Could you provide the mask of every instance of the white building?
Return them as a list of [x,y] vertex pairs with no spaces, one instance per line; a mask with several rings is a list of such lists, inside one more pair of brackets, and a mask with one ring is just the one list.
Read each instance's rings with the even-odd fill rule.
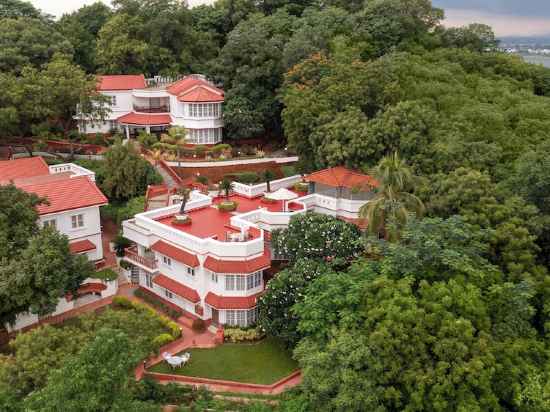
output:
[[[191,318],[197,317],[210,322],[215,326],[222,324],[247,326],[257,320],[257,300],[265,290],[264,273],[271,265],[270,232],[274,229],[287,227],[292,216],[312,210],[354,221],[358,218],[358,211],[372,196],[371,189],[378,184],[371,177],[340,168],[331,168],[311,175],[306,178],[310,185],[309,194],[296,195],[294,200],[265,202],[262,198],[267,189],[266,183],[253,186],[234,183],[231,198],[239,204],[237,210],[232,213],[219,211],[215,206],[223,200],[194,192],[186,205],[185,212],[189,219],[186,223],[179,223],[175,218],[179,211],[179,204],[138,214],[132,219],[123,222],[123,234],[136,245],[126,251],[125,260],[131,264],[132,281],[169,304],[181,309]],[[290,187],[301,180],[300,175],[270,182],[271,190]],[[172,203],[180,201],[173,198]]]
[[[98,266],[102,263],[104,256],[99,207],[107,204],[107,199],[95,184],[95,173],[72,163],[48,166],[40,156],[6,161],[0,161],[0,185],[12,184],[25,191],[47,199],[48,203],[38,205],[39,223],[43,226],[52,226],[69,238],[69,246],[71,253],[84,255]],[[52,315],[56,315],[93,300],[115,294],[117,287],[116,282],[106,282],[92,278],[86,279],[79,290],[77,297],[65,297],[60,299],[57,309]],[[22,313],[11,330],[21,329],[40,321],[36,315]]]
[[189,75],[173,83],[163,84],[163,78],[146,80],[143,75],[106,75],[99,77],[98,86],[98,92],[111,98],[111,105],[110,112],[104,122],[79,121],[79,130],[83,133],[107,133],[113,131],[122,131],[128,138],[143,130],[152,133],[160,132],[171,126],[181,126],[187,128],[189,143],[195,144],[215,144],[221,142],[223,133],[222,105],[224,100],[224,92],[200,75]]

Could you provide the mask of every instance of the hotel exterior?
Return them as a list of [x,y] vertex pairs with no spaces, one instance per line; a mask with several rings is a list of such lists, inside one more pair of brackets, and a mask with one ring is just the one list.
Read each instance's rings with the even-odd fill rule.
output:
[[149,133],[160,133],[172,126],[184,127],[188,133],[188,142],[192,144],[215,144],[222,141],[223,130],[222,106],[224,99],[224,92],[201,75],[189,75],[174,82],[161,77],[147,79],[142,75],[106,75],[98,77],[98,92],[110,99],[110,111],[105,121],[95,121],[78,118],[80,133],[99,133],[122,132],[128,139],[143,130]]
[[[188,317],[204,319],[214,326],[227,325],[247,326],[255,323],[258,315],[257,302],[265,288],[265,272],[271,267],[272,255],[270,232],[275,229],[287,227],[292,216],[310,211],[333,215],[349,221],[357,221],[359,209],[372,197],[371,189],[378,184],[370,177],[342,168],[331,168],[305,177],[310,186],[307,194],[296,194],[295,199],[286,201],[281,200],[267,203],[262,199],[267,189],[265,183],[253,186],[234,183],[231,199],[239,204],[235,212],[223,212],[215,206],[225,199],[193,192],[184,209],[188,219],[185,223],[178,222],[174,217],[179,214],[180,200],[173,196],[171,206],[141,213],[123,223],[123,234],[135,244],[126,251],[124,259],[131,265],[129,270],[132,282],[166,302],[184,311]],[[302,179],[299,175],[271,182],[272,192],[282,188],[290,188]]]

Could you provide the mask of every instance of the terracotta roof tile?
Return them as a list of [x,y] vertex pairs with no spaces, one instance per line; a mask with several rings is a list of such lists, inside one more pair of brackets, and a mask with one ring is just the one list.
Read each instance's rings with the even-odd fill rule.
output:
[[195,290],[180,283],[162,274],[158,274],[158,275],[154,277],[153,282],[158,285],[191,302],[196,303],[200,301],[200,298],[198,294]]
[[174,83],[167,88],[167,92],[173,95],[177,96],[181,96],[189,92],[194,88],[200,86],[219,96],[221,95],[223,100],[223,90],[216,87],[211,83],[205,79],[195,76],[188,76]]
[[193,267],[199,267],[199,262],[197,256],[184,250],[171,245],[161,240],[160,240],[152,245],[151,249],[155,251],[171,258],[188,266]]
[[368,191],[372,188],[378,186],[378,182],[371,176],[353,171],[342,166],[338,166],[318,171],[306,176],[305,180],[309,182],[313,182],[322,184],[333,187],[343,187],[351,189],[357,188]]
[[263,292],[261,292],[251,296],[241,297],[236,297],[220,296],[213,293],[209,292],[205,298],[205,302],[209,305],[217,309],[249,309],[255,307],[257,303],[258,298],[262,295]]
[[204,267],[216,273],[236,273],[249,274],[270,267],[271,263],[269,252],[264,252],[264,254],[259,257],[245,261],[241,260],[237,261],[216,259],[210,256],[205,260]]
[[98,77],[98,91],[112,91],[123,90],[142,89],[146,87],[146,83],[145,78],[143,74],[139,75],[104,75]]
[[69,246],[70,251],[72,254],[76,254],[96,249],[96,247],[94,243],[87,239],[83,240],[82,240],[70,243]]
[[196,85],[187,91],[182,93],[178,96],[178,100],[184,102],[224,102],[224,95],[222,91],[216,88],[210,87],[211,86]]
[[41,215],[92,206],[108,204],[108,200],[101,192],[94,182],[92,182],[86,175],[57,181],[49,181],[33,184],[15,184],[21,189],[47,199],[49,204],[42,204],[37,207],[38,213]]
[[166,114],[144,114],[132,112],[117,118],[117,122],[122,124],[145,125],[169,125],[172,121],[170,115]]
[[20,179],[29,178],[38,176],[49,175],[49,168],[48,166],[42,157],[32,157],[28,158],[24,158],[4,161],[0,161],[0,183],[8,183],[13,180]]

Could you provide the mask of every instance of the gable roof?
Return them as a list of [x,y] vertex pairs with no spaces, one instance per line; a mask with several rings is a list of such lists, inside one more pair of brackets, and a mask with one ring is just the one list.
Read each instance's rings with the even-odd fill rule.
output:
[[160,240],[152,245],[151,249],[161,254],[171,258],[188,266],[193,268],[199,266],[199,262],[197,256],[184,250],[177,247],[171,245],[161,240]]
[[270,268],[271,262],[269,252],[264,252],[264,254],[258,257],[249,260],[243,261],[221,260],[208,256],[204,263],[204,267],[213,272],[218,273],[247,274],[253,273],[260,270]]
[[38,176],[49,175],[49,168],[48,166],[42,157],[31,157],[29,158],[24,158],[4,161],[0,161],[0,184],[4,183],[8,183],[13,180],[29,178]]
[[49,204],[42,204],[37,206],[37,211],[41,215],[92,206],[98,206],[107,204],[108,200],[94,183],[86,175],[60,180],[49,180],[38,183],[16,183],[16,186],[29,193],[33,193],[48,200]]
[[98,91],[109,91],[124,90],[141,89],[146,88],[146,83],[145,78],[143,74],[139,75],[103,75],[98,77]]
[[318,171],[311,174],[305,177],[305,181],[318,183],[333,187],[343,187],[351,189],[358,188],[364,191],[369,191],[371,188],[379,186],[377,180],[371,176],[348,169],[342,166],[338,166]]
[[178,96],[178,100],[188,102],[203,102],[224,101],[224,92],[205,79],[199,76],[188,76],[172,84],[167,88],[167,92],[173,95]]

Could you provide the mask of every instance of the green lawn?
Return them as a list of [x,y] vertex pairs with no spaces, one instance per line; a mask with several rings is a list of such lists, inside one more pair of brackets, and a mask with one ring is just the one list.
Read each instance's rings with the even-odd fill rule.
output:
[[289,352],[275,339],[267,338],[258,343],[244,343],[238,344],[226,343],[215,348],[207,349],[191,349],[187,351],[191,353],[191,360],[185,367],[172,369],[164,360],[149,370],[153,372],[172,373],[196,377],[228,380],[248,383],[271,384],[283,378],[298,369],[298,365],[291,357]]

